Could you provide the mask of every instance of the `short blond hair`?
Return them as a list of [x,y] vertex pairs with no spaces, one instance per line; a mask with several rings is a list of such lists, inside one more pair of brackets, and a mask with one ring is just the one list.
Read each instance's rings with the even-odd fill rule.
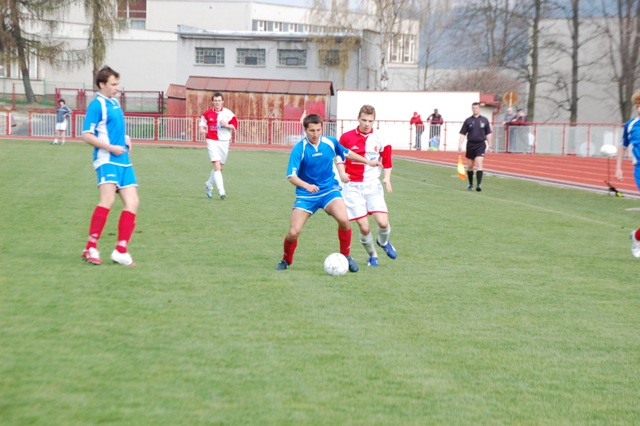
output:
[[631,98],[634,105],[639,105],[640,103],[640,89],[633,94],[632,98]]

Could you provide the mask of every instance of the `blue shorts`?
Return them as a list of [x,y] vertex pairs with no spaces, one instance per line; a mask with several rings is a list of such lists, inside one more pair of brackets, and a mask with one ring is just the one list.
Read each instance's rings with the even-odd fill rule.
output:
[[293,208],[297,208],[305,211],[313,215],[319,208],[326,210],[326,207],[334,200],[338,198],[342,198],[342,192],[338,189],[334,189],[329,192],[316,196],[297,197],[294,203]]
[[125,167],[112,164],[104,164],[96,169],[98,186],[105,183],[112,183],[116,185],[118,189],[133,186],[138,186],[134,170],[132,166]]

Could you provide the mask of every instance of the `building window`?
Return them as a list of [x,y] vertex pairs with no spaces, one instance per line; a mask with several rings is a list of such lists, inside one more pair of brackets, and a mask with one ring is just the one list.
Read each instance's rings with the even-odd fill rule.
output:
[[147,0],[118,0],[117,5],[117,14],[118,18],[126,20],[129,28],[138,29],[146,29]]
[[224,65],[224,48],[196,48],[196,64],[205,64]]
[[322,66],[331,67],[336,67],[340,66],[344,63],[346,63],[347,59],[345,55],[339,50],[334,49],[332,50],[319,50],[319,62]]
[[257,66],[265,66],[265,49],[237,49],[237,57],[236,64],[240,65]]
[[266,31],[267,25],[266,21],[262,20],[253,20],[252,23],[253,30],[256,31],[262,32]]
[[306,67],[307,50],[278,49],[278,66],[301,67]]
[[391,63],[415,63],[415,36],[404,34],[397,34],[391,39],[388,50],[388,61]]

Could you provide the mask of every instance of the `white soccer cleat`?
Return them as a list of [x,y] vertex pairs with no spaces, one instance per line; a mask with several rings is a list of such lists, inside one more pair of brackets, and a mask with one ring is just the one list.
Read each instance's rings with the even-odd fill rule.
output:
[[127,252],[125,253],[121,253],[116,250],[114,250],[111,255],[111,260],[115,263],[117,263],[126,266],[135,266],[135,264],[132,259],[131,255]]
[[633,256],[637,258],[640,258],[640,241],[635,238],[635,236],[636,230],[632,231],[630,235],[630,239],[632,240],[631,251]]
[[82,256],[82,260],[88,263],[95,265],[101,265],[102,263],[99,251],[95,248],[91,248],[83,250]]

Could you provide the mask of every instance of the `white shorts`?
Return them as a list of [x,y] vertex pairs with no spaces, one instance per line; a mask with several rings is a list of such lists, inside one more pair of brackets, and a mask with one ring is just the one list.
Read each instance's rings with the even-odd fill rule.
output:
[[343,192],[343,196],[347,209],[349,220],[356,220],[365,217],[370,214],[377,213],[388,213],[387,205],[384,198],[384,194],[381,180],[377,180],[373,182],[363,183],[355,183],[351,182],[344,184]]
[[230,141],[222,141],[206,139],[207,146],[208,152],[211,162],[219,161],[221,164],[225,164],[229,151]]
[[67,124],[66,119],[64,122],[58,123],[55,124],[55,130],[58,131],[66,131],[67,128]]

